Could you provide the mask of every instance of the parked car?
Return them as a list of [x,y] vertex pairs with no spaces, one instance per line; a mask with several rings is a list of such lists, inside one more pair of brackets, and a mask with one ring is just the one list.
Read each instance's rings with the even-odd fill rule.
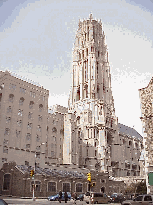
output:
[[58,201],[59,195],[60,194],[55,194],[57,195],[49,196],[48,199],[50,201]]
[[0,205],[8,205],[8,203],[7,203],[2,199],[0,199]]
[[153,202],[153,196],[151,195],[140,195],[138,196],[132,200],[127,200],[123,202],[122,201],[122,205],[139,205],[137,204],[144,205],[152,205],[153,204],[152,200]]
[[[59,199],[59,194],[55,194],[57,195],[49,196],[48,199],[50,201],[58,201]],[[68,200],[71,200],[71,193],[69,192],[67,192],[68,198]],[[65,201],[64,194],[66,192],[62,192],[62,199],[60,200]]]
[[77,200],[83,201],[84,195],[85,194],[80,194],[77,198]]
[[110,202],[113,203],[121,203],[126,200],[124,196],[122,195],[124,194],[113,193],[110,198]]
[[90,193],[86,193],[84,196],[83,202],[84,201],[87,203],[91,202],[90,201],[90,199],[92,204],[97,204],[102,203],[100,204],[106,203],[104,204],[109,203],[110,199],[105,193],[92,192],[90,197]]

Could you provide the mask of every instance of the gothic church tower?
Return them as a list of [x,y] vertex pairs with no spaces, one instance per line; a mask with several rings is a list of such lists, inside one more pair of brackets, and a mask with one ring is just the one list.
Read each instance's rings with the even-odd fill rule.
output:
[[102,34],[102,23],[93,19],[92,15],[91,13],[88,20],[79,21],[79,27],[75,38],[75,42],[73,54],[72,75],[72,82],[69,100],[69,105],[68,114],[65,115],[64,126],[65,129],[64,134],[64,163],[70,163],[79,165],[79,167],[86,167],[90,169],[97,169],[101,171],[107,171],[111,172],[111,147],[112,143],[118,143],[117,120],[115,115],[114,104],[111,88],[111,77],[108,56],[107,47],[105,44],[105,38],[104,31]]

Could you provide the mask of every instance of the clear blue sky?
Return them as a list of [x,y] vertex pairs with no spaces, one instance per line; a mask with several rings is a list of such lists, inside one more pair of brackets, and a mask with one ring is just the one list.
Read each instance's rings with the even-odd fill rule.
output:
[[72,57],[72,52],[76,31],[78,27],[79,19],[88,18],[91,11],[94,18],[102,20],[104,31],[106,35],[106,42],[108,46],[112,80],[111,84],[115,103],[116,116],[119,118],[119,122],[128,126],[133,127],[142,135],[142,129],[141,122],[139,118],[141,116],[139,94],[138,89],[147,86],[152,76],[153,66],[152,58],[153,42],[153,2],[150,0],[110,0],[51,0],[0,0],[0,60],[1,70],[9,70],[34,81],[38,82],[50,91],[49,106],[56,104],[67,106],[71,81],[70,76]]

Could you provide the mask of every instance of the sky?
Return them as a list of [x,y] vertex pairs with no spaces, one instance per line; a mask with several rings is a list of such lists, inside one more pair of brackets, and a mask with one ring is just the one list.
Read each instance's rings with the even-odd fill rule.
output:
[[152,0],[61,0],[0,0],[0,70],[8,70],[19,75],[40,83],[45,88],[50,91],[49,102],[49,106],[57,104],[67,107],[71,83],[72,54],[76,33],[78,26],[79,19],[88,19],[91,11],[94,19],[101,19],[106,38],[106,43],[108,47],[110,68],[111,70],[111,83],[114,100],[115,112],[119,122],[130,127],[134,127],[143,136],[142,125],[140,118],[141,116],[139,93],[138,89],[142,88],[147,86],[153,74],[153,4]]

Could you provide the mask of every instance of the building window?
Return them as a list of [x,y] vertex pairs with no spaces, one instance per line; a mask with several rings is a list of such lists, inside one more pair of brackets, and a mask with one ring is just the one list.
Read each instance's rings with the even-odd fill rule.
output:
[[54,157],[55,156],[54,151],[51,151],[51,157]]
[[34,181],[36,182],[32,181],[31,184],[31,192],[33,189],[33,185],[35,187],[35,191],[36,191],[40,192],[41,190],[41,182],[39,181]]
[[12,111],[11,106],[10,105],[7,109],[7,113],[11,113]]
[[43,105],[41,103],[39,106],[39,111],[42,111],[43,109]]
[[30,140],[31,139],[31,135],[32,134],[28,133],[26,135],[26,140]]
[[37,146],[36,149],[37,152],[41,151],[40,148],[40,146]]
[[6,163],[7,162],[7,158],[2,158],[2,163]]
[[95,150],[95,156],[97,156],[97,150]]
[[19,105],[23,105],[24,99],[22,96],[19,101]]
[[10,83],[9,88],[9,89],[14,90],[16,89],[16,85]]
[[25,161],[25,165],[28,166],[29,166],[29,162],[27,161]]
[[86,50],[86,54],[88,57],[88,47]]
[[52,129],[52,132],[55,132],[56,134],[57,130],[55,127]]
[[60,144],[60,148],[61,150],[61,146]]
[[32,109],[34,104],[34,102],[32,101],[30,101],[29,108]]
[[40,136],[38,135],[36,135],[36,141],[39,142],[40,140]]
[[9,190],[10,186],[10,178],[11,178],[10,174],[4,174],[3,188],[3,190]]
[[3,144],[4,146],[8,146],[8,140],[4,139]]
[[0,85],[0,90],[3,90],[4,88],[4,83]]
[[36,158],[40,158],[40,153],[36,153]]
[[18,126],[21,126],[22,124],[22,120],[18,120],[17,123]]
[[8,155],[8,147],[4,146],[3,149],[3,153],[7,153]]
[[96,146],[96,141],[95,143],[95,148]]
[[70,183],[63,183],[63,192],[66,192],[64,191],[69,192],[70,192]]
[[88,148],[87,150],[87,157],[88,155]]
[[76,192],[82,192],[82,190],[83,184],[81,183],[77,183],[76,186]]
[[40,115],[38,115],[38,121],[42,122],[42,116]]
[[30,149],[30,144],[26,144],[26,149]]
[[9,135],[10,131],[10,129],[9,128],[5,128],[5,132],[4,135]]
[[26,93],[26,89],[20,87],[20,92],[24,94]]
[[6,117],[6,123],[10,123],[11,119],[11,117]]
[[34,113],[30,112],[29,111],[28,118],[31,119],[32,119],[32,114]]
[[56,182],[48,182],[48,193],[49,191],[52,192],[56,192]]
[[45,96],[40,96],[40,100],[45,101]]
[[32,129],[32,123],[30,123],[28,122],[27,128],[30,129]]
[[132,142],[130,140],[129,142],[129,146],[132,146]]
[[23,110],[19,109],[18,114],[18,116],[22,116],[23,114]]
[[14,96],[15,95],[11,94],[9,96],[9,101],[13,103]]
[[37,127],[37,131],[41,132],[41,126],[39,124]]
[[19,138],[21,133],[21,131],[17,131],[16,129],[16,137]]
[[36,94],[35,92],[30,91],[30,96],[34,98],[35,98]]

